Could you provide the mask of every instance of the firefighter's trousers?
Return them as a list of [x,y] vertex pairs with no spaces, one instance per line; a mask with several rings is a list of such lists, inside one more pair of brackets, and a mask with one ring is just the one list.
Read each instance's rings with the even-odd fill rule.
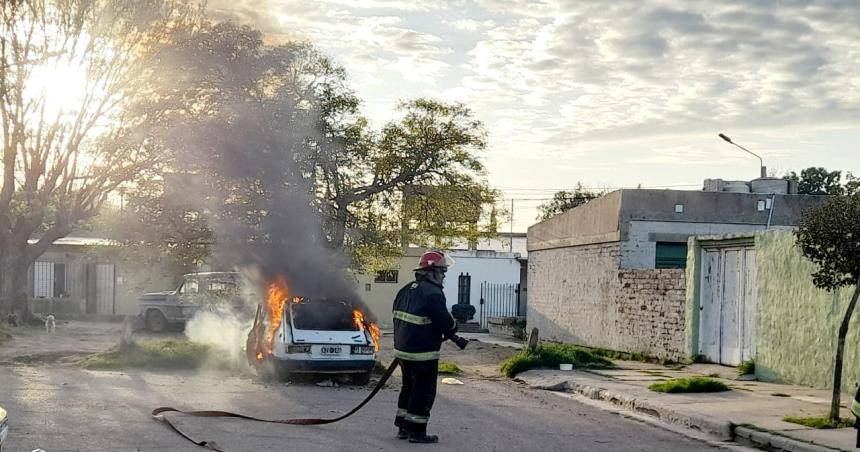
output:
[[410,361],[402,360],[400,365],[401,369],[403,384],[398,401],[398,410],[395,424],[410,433],[417,434],[426,434],[427,426],[437,390],[438,360],[418,361]]

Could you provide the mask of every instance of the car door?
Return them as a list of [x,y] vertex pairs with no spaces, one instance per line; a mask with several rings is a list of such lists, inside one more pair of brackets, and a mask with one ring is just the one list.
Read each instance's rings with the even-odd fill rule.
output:
[[262,345],[263,335],[265,328],[265,323],[263,317],[263,306],[258,304],[252,329],[249,332],[246,342],[246,355],[249,365],[254,365],[259,361],[258,354],[262,352]]

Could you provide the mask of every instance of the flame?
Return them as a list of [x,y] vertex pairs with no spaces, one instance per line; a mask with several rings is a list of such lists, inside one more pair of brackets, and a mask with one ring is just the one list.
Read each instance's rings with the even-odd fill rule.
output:
[[[270,321],[265,336],[263,346],[266,353],[271,356],[275,332],[281,325],[283,318],[285,303],[291,294],[286,279],[282,276],[279,277],[269,285],[266,302]],[[257,357],[260,358],[259,352]]]
[[371,335],[373,342],[375,351],[379,352],[379,330],[378,326],[374,323],[367,323],[361,310],[355,309],[353,312],[354,323],[359,330],[363,332],[366,328]]
[[258,352],[256,356],[256,358],[260,361],[262,361],[264,358],[264,356],[262,352]]

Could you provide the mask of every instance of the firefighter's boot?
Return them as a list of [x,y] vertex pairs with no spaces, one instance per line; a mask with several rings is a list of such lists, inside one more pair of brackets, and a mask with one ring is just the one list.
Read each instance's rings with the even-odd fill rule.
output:
[[428,435],[424,433],[414,433],[409,436],[409,442],[414,443],[431,444],[438,443],[439,439],[437,435]]
[[397,439],[407,439],[409,438],[409,434],[405,429],[401,428],[400,428],[397,434]]

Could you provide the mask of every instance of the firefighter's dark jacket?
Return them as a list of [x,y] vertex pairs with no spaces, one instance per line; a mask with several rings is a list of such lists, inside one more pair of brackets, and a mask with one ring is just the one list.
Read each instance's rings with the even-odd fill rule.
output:
[[409,361],[423,361],[439,359],[439,352],[442,342],[447,338],[453,338],[456,331],[456,323],[451,315],[447,310],[446,300],[441,286],[434,283],[417,274],[416,281],[410,283],[402,288],[396,296],[393,309],[394,327],[394,339],[395,357]]

